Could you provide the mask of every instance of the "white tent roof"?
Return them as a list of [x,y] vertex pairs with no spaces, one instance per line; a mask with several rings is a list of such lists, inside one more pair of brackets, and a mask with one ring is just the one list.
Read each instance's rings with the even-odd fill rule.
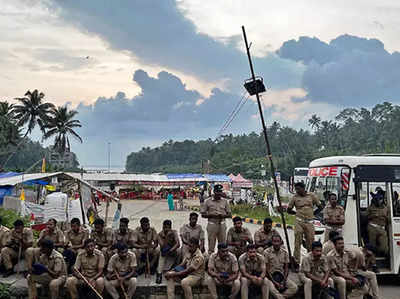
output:
[[62,174],[62,172],[56,172],[52,173],[41,173],[23,174],[10,177],[1,178],[0,181],[0,186],[12,186],[28,181],[32,180],[36,180],[56,176]]

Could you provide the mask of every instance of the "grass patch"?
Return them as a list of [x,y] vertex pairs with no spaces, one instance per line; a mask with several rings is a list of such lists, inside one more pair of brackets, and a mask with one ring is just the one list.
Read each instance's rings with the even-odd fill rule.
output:
[[[237,215],[243,218],[250,218],[260,220],[264,220],[267,216],[272,218],[273,222],[276,223],[282,223],[281,217],[272,217],[269,214],[269,213],[268,209],[256,206],[255,208],[254,206],[247,204],[238,204],[240,205],[235,205],[231,206],[232,214],[233,215]],[[294,225],[295,221],[295,216],[291,215],[285,214],[285,218],[287,226],[288,225]]]

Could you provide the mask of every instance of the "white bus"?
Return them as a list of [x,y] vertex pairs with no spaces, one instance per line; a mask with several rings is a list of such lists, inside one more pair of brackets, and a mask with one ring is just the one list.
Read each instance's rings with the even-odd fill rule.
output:
[[400,155],[382,154],[378,155],[352,156],[338,156],[316,159],[310,163],[306,187],[309,192],[313,192],[317,194],[322,201],[329,191],[338,194],[339,203],[345,208],[345,215],[344,236],[346,247],[359,246],[366,243],[368,238],[367,227],[368,223],[366,211],[371,202],[371,196],[370,192],[374,193],[377,187],[381,187],[385,192],[385,198],[390,211],[390,218],[387,230],[389,242],[390,257],[386,258],[377,256],[377,264],[380,274],[400,274],[400,203],[399,199],[400,187]]

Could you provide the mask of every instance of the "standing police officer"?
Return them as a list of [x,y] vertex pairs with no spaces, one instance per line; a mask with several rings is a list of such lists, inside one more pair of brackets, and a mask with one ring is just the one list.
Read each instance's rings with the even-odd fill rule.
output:
[[218,238],[218,243],[226,243],[226,229],[225,218],[231,218],[231,210],[228,202],[224,197],[223,189],[222,185],[218,184],[214,186],[214,194],[213,198],[208,198],[204,203],[201,208],[201,213],[202,217],[208,219],[207,231],[208,235],[208,250],[210,254],[214,252],[215,248],[216,241]]
[[[313,221],[314,215],[318,214],[323,208],[319,200],[315,194],[306,192],[304,183],[300,182],[295,184],[296,195],[294,195],[289,203],[287,213],[296,215],[295,228],[295,241],[294,256],[297,263],[300,263],[300,252],[303,236],[305,236],[306,242],[306,248],[309,253],[311,250],[311,245],[314,240],[315,231],[314,230]],[[315,204],[319,208],[314,212],[313,210]],[[296,211],[292,211],[295,206]]]

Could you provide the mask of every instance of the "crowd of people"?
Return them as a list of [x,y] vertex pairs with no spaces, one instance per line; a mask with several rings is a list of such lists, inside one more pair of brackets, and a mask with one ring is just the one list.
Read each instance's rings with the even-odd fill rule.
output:
[[[297,193],[289,204],[288,213],[296,213],[295,244],[295,260],[300,263],[299,275],[302,286],[289,279],[289,268],[292,263],[280,234],[274,229],[270,218],[265,219],[263,225],[253,236],[248,229],[242,226],[242,218],[233,217],[233,226],[227,230],[226,219],[232,219],[231,210],[220,185],[214,186],[214,195],[201,204],[201,217],[208,219],[207,232],[209,250],[205,249],[205,232],[198,222],[199,214],[192,212],[189,217],[189,222],[178,230],[173,229],[172,220],[165,220],[159,233],[151,226],[149,217],[140,218],[140,225],[134,229],[129,228],[129,219],[121,218],[117,230],[105,227],[103,219],[94,220],[94,229],[90,232],[83,227],[77,218],[72,219],[69,230],[64,233],[58,228],[56,219],[50,219],[45,229],[41,231],[35,248],[32,230],[20,220],[15,221],[13,230],[0,227],[1,263],[7,277],[13,273],[13,266],[22,258],[26,259],[29,298],[37,299],[37,283],[47,288],[52,299],[58,298],[60,289],[65,286],[72,299],[78,298],[79,287],[85,287],[100,295],[107,292],[115,299],[122,293],[125,299],[134,297],[137,277],[155,275],[156,283],[160,284],[164,278],[167,284],[167,295],[169,299],[175,298],[175,284],[180,283],[186,299],[192,298],[192,287],[203,283],[207,285],[212,298],[218,298],[217,289],[227,291],[230,298],[236,298],[240,294],[242,299],[248,299],[249,288],[258,288],[263,298],[291,298],[297,293],[299,288],[304,287],[304,298],[309,299],[324,295],[342,299],[351,298],[361,298],[368,293],[375,299],[379,298],[375,271],[376,267],[373,254],[368,247],[345,249],[341,229],[343,222],[343,211],[334,204],[335,196],[330,196],[330,205],[323,210],[330,229],[324,244],[314,240],[314,230],[308,221],[314,205],[320,206],[318,200],[304,190],[304,185],[296,184]],[[300,245],[304,233],[309,254],[300,260]]]

